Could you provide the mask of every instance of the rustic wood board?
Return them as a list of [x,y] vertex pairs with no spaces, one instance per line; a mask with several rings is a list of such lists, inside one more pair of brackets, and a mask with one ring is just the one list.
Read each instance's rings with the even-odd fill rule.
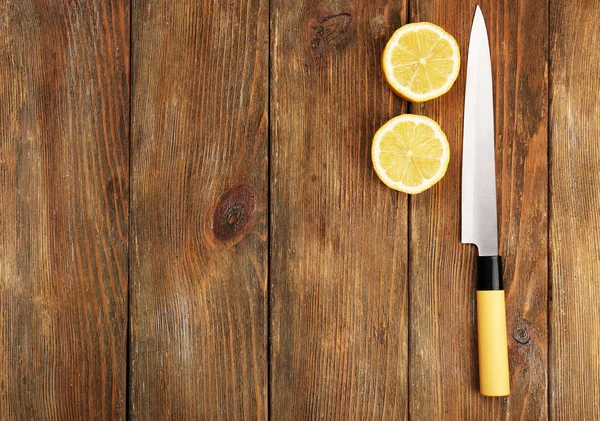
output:
[[[463,106],[468,38],[476,1],[252,0],[248,1],[82,0],[56,2],[0,1],[0,419],[138,419],[275,420],[600,419],[600,283],[600,227],[599,122],[600,56],[598,52],[600,5],[592,0],[482,0],[490,37],[495,89],[500,238],[506,286],[512,395],[508,398],[488,399],[478,394],[475,300],[475,247],[460,244],[460,188]],[[416,106],[394,96],[382,78],[379,61],[384,45],[393,31],[409,20],[439,23],[459,40],[463,69],[454,88],[441,98]],[[446,177],[428,192],[409,197],[384,187],[373,172],[370,155],[372,134],[388,119],[406,111],[434,117],[449,136],[452,158]]]
[[414,0],[410,2],[411,21],[430,21],[442,26],[457,39],[462,53],[462,69],[458,81],[450,92],[438,99],[410,108],[413,112],[429,116],[438,121],[448,136],[451,147],[451,161],[445,178],[430,190],[410,199],[409,298],[410,307],[409,344],[410,420],[461,419],[547,419],[547,297],[548,269],[547,246],[547,103],[548,1],[542,0],[480,1],[490,39],[494,84],[499,213],[500,253],[503,257],[506,295],[512,394],[510,398],[486,398],[479,395],[476,336],[475,285],[476,246],[460,244],[460,196],[462,153],[462,133],[466,63],[471,23],[477,2],[464,0],[455,2]]
[[129,4],[125,1],[53,2],[28,0],[0,2],[0,420],[37,420],[56,419],[101,420],[125,418],[126,384],[127,263],[128,225]]
[[600,272],[600,180],[600,129],[598,92],[600,88],[600,53],[598,49],[600,34],[598,23],[600,19],[600,3],[592,1],[571,2],[551,0],[551,72],[551,105],[550,109],[551,145],[550,190],[551,194],[550,221],[551,298],[550,305],[550,418],[557,420],[600,420],[600,284],[597,277]]
[[271,403],[273,420],[397,420],[407,418],[407,264],[407,197],[385,187],[377,178],[371,164],[370,152],[372,136],[379,126],[405,109],[401,100],[393,95],[383,79],[379,63],[387,38],[406,21],[406,4],[400,1],[290,1],[274,0],[271,4],[271,265]]
[[131,378],[129,410],[132,419],[263,420],[267,418],[267,314],[268,92],[268,0],[197,1],[135,0],[132,4],[133,69],[132,73],[131,292]]

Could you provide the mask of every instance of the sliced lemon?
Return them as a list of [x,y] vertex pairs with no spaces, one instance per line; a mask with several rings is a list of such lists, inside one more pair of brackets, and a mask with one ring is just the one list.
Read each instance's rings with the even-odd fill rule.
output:
[[450,155],[449,145],[445,134],[436,122],[427,117],[409,114],[405,114],[394,118],[383,125],[375,134],[372,147],[372,159],[375,171],[384,184],[393,189],[410,194],[419,193],[429,188],[439,181],[444,175],[448,166]]
[[410,101],[421,102],[436,98],[449,91],[453,85],[458,75],[460,67],[460,52],[456,40],[439,26],[425,22],[406,24],[398,29],[392,36],[385,47],[382,58],[383,72],[391,88],[400,96]]

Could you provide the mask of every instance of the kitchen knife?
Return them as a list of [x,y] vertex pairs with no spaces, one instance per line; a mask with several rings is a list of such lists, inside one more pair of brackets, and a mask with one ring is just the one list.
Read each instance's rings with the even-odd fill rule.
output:
[[483,396],[507,396],[510,392],[504,292],[503,288],[501,259],[498,255],[498,243],[494,133],[494,121],[491,62],[487,30],[481,9],[477,6],[472,26],[469,45],[467,67],[464,124],[462,183],[462,243],[476,244],[479,253],[477,276],[477,313],[480,391]]

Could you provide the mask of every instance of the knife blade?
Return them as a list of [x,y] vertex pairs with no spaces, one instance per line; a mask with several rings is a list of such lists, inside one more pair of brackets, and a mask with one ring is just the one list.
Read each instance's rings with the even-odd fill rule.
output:
[[485,396],[507,396],[510,392],[506,329],[505,300],[502,282],[502,268],[501,259],[498,255],[498,228],[496,204],[496,188],[492,67],[487,29],[481,9],[477,6],[472,26],[468,51],[464,119],[463,146],[461,229],[462,242],[476,245],[479,253],[477,276],[477,310],[480,392]]

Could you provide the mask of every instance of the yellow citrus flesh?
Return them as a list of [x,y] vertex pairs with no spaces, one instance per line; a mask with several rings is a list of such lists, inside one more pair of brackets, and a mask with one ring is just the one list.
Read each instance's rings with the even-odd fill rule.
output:
[[447,169],[450,156],[449,145],[446,136],[436,122],[427,117],[409,114],[405,114],[394,118],[383,125],[375,134],[372,147],[372,159],[375,171],[384,184],[393,189],[410,194],[419,193],[431,187],[443,177]]
[[382,63],[384,74],[389,84],[396,93],[406,99],[415,102],[421,102],[436,98],[449,91],[458,76],[460,65],[460,54],[458,45],[455,39],[440,27],[426,22],[406,24],[395,32],[387,43],[382,58]]

